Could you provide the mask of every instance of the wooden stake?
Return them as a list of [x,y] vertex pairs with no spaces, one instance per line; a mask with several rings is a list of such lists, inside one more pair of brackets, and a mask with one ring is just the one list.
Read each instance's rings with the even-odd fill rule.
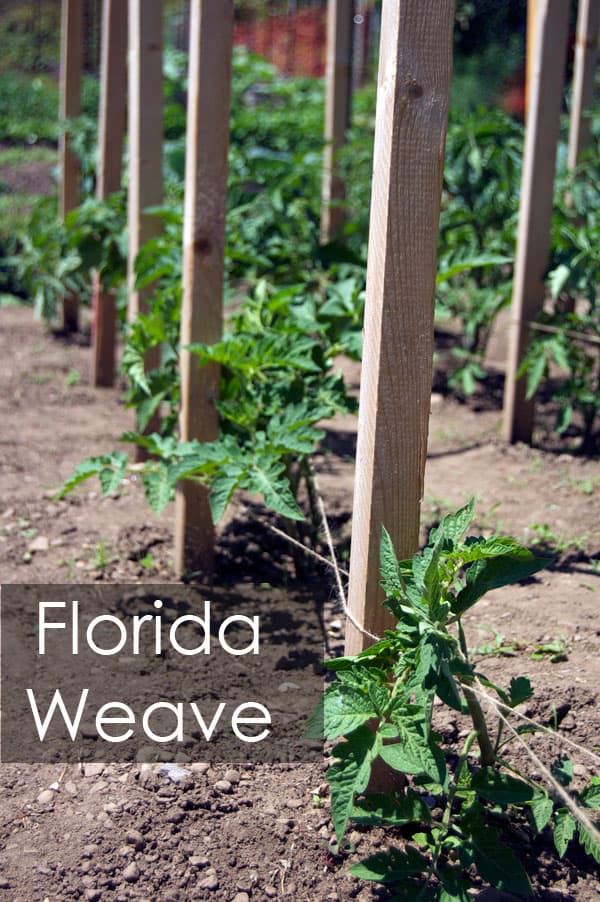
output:
[[516,377],[528,345],[530,332],[528,322],[536,319],[544,304],[544,277],[548,262],[555,167],[567,49],[569,0],[538,0],[537,29],[535,40],[535,58],[531,86],[531,102],[527,120],[515,267],[504,400],[504,438],[510,442],[530,442],[533,428],[534,400],[527,400],[525,380]]
[[[420,509],[426,453],[432,376],[434,299],[438,226],[452,58],[454,10],[452,0],[383,0],[376,122],[372,202],[368,257],[364,347],[361,382],[350,574],[349,608],[356,622],[378,636],[394,622],[381,603],[379,552],[382,529],[385,525],[401,558],[409,557],[418,549]],[[346,654],[355,654],[372,641],[349,621],[346,632]]]
[[[83,0],[62,0],[61,17],[60,101],[59,115],[62,121],[79,116],[81,111],[81,82],[83,62]],[[77,207],[80,201],[80,189],[79,185],[80,169],[78,159],[72,148],[71,138],[63,128],[60,137],[59,147],[61,170],[61,178],[59,196],[59,213],[63,220],[66,214]],[[68,332],[78,331],[78,298],[70,294],[62,298],[62,328]]]
[[147,309],[146,299],[148,291],[135,291],[134,261],[141,246],[161,232],[160,218],[144,213],[147,208],[161,204],[163,199],[162,156],[163,131],[162,64],[162,0],[129,0],[129,186],[128,206],[129,222],[129,296],[128,315],[130,321]]
[[[129,234],[128,275],[129,296],[128,313],[129,322],[148,309],[148,298],[152,291],[151,285],[139,291],[135,288],[134,262],[141,246],[161,232],[160,218],[145,213],[146,208],[161,205],[163,197],[162,154],[163,134],[162,31],[162,0],[129,0],[129,97],[128,122],[129,146],[128,230]],[[160,347],[155,347],[145,360],[146,371],[150,371],[160,364]],[[156,431],[159,417],[155,414],[147,428],[147,432]],[[142,449],[137,449],[138,458],[144,457]]]
[[[98,141],[98,163],[96,193],[99,200],[105,200],[113,193],[120,189],[125,121],[127,65],[127,6],[120,0],[104,0],[102,14],[102,31]],[[104,292],[99,280],[96,276],[93,289],[92,384],[96,386],[110,386],[114,385],[115,365],[116,315],[114,292]]]
[[351,106],[352,62],[353,0],[329,0],[327,15],[327,49],[325,117],[321,228],[321,242],[327,245],[339,231],[344,222],[344,212],[339,203],[345,196],[344,184],[337,173],[335,156],[340,147],[344,144],[350,121]]
[[[191,342],[214,343],[222,336],[226,198],[227,190],[231,65],[233,38],[233,0],[192,0],[188,89],[184,235],[184,258],[180,364],[181,380],[180,436],[182,441],[192,440],[211,441],[219,436],[218,414],[215,405],[219,387],[219,368],[211,365],[200,368],[195,357],[184,349]],[[177,489],[175,562],[178,575],[193,569],[211,570],[213,565],[214,549],[214,532],[206,488],[192,481],[182,481]]]
[[581,154],[591,143],[591,125],[589,114],[593,106],[594,82],[598,48],[598,35],[600,23],[600,0],[579,0],[576,40],[575,57],[569,137],[568,158],[568,169],[575,169]]
[[536,26],[538,10],[538,0],[527,0],[527,11],[526,24],[527,28],[526,35],[526,73],[525,96],[525,107],[526,115],[530,104],[531,87],[533,79],[533,75],[535,52],[535,44]]

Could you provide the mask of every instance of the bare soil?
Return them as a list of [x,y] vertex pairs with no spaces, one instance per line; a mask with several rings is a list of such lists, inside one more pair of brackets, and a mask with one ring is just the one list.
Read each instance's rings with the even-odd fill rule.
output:
[[[52,171],[55,164],[36,160],[28,161],[26,152],[24,152],[22,161],[17,165],[12,164],[8,165],[0,163],[0,185],[3,192],[14,194],[49,194],[55,186],[55,181],[52,176]],[[0,143],[0,153],[9,146]]]
[[[158,764],[42,765],[0,765],[0,899],[24,902],[66,900],[261,900],[281,898],[314,902],[394,897],[347,875],[348,864],[394,840],[390,832],[354,830],[350,838],[355,851],[343,858],[333,855],[325,765],[209,765],[196,761],[182,761],[189,773],[177,783]],[[600,741],[598,694],[600,682],[600,531],[598,522],[599,460],[541,448],[505,447],[499,440],[500,411],[493,400],[475,407],[434,394],[423,512],[424,532],[446,512],[476,495],[479,528],[558,548],[555,564],[525,584],[493,592],[473,610],[468,625],[470,643],[483,649],[480,666],[492,680],[505,685],[514,674],[529,674],[537,694],[525,713],[553,724],[556,719],[563,734],[598,752]],[[130,480],[114,498],[102,499],[97,485],[89,483],[75,496],[55,502],[54,491],[85,456],[114,449],[118,435],[131,425],[131,413],[123,408],[119,390],[95,390],[88,385],[89,348],[46,335],[27,308],[0,309],[0,578],[2,583],[172,582],[172,507],[160,519],[149,511],[136,480]],[[247,598],[267,583],[283,605],[292,607],[311,594],[322,607],[329,651],[341,651],[342,619],[331,574],[319,566],[300,581],[294,579],[290,547],[269,528],[274,521],[254,499],[239,498],[219,532],[218,565],[211,585],[232,587]],[[589,902],[600,898],[600,874],[591,859],[574,851],[559,863],[545,834],[533,843],[517,831],[513,840],[527,861],[538,899]],[[356,422],[349,418],[327,424],[327,437],[317,458],[318,478],[343,562],[348,551]],[[599,772],[593,758],[577,757],[577,780]],[[557,660],[532,658],[540,645],[559,641]],[[464,725],[443,714],[439,724],[449,737],[459,737]],[[478,898],[499,900],[510,896],[482,889]],[[555,750],[541,744],[539,753],[553,755]]]

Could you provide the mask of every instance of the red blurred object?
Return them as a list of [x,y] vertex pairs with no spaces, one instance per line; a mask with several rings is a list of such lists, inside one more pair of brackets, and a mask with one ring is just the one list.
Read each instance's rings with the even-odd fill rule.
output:
[[292,15],[270,14],[236,22],[234,32],[234,44],[245,46],[251,51],[259,54],[269,60],[282,72],[288,74],[320,77],[324,75],[326,56],[326,7],[313,7],[308,9],[298,9]]
[[523,121],[525,117],[526,107],[526,67],[524,65],[516,71],[503,88],[498,99],[498,106],[507,113]]
[[[501,90],[496,104],[507,113],[523,121],[526,113],[526,66],[525,61],[513,74]],[[575,50],[576,34],[573,30],[569,35],[567,58],[567,72],[570,76],[573,65]]]

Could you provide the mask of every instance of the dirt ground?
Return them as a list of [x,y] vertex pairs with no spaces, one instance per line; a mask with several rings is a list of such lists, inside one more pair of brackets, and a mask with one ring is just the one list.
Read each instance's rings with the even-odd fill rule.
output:
[[[242,902],[284,898],[312,902],[393,898],[347,874],[348,864],[391,841],[391,835],[378,830],[351,832],[354,852],[342,859],[331,854],[332,833],[324,763],[308,765],[214,765],[183,759],[184,776],[162,764],[0,765],[0,899],[24,902],[66,900],[218,900]],[[493,592],[474,609],[468,624],[470,642],[482,650],[481,668],[494,681],[506,684],[512,675],[528,673],[537,695],[525,712],[552,724],[554,716],[567,736],[598,752],[600,744],[598,689],[600,682],[600,532],[597,501],[600,490],[600,461],[541,448],[505,447],[499,440],[500,409],[493,403],[464,405],[434,394],[423,515],[425,527],[474,494],[480,530],[512,534],[523,541],[557,549],[556,564],[523,585]],[[89,348],[46,336],[27,308],[0,309],[0,577],[2,583],[172,582],[172,505],[160,518],[150,513],[135,479],[123,486],[117,497],[101,499],[97,484],[89,483],[75,495],[55,502],[54,491],[86,455],[112,450],[119,434],[131,425],[131,413],[123,408],[119,390],[95,390],[88,385]],[[219,531],[218,566],[212,584],[250,596],[266,585],[280,604],[292,609],[311,596],[322,608],[329,650],[341,651],[342,619],[331,574],[323,568],[298,583],[292,575],[290,548],[267,525],[273,522],[253,499],[240,499]],[[549,837],[544,835],[532,845],[526,837],[518,841],[531,873],[537,898],[561,902],[600,899],[600,875],[592,860],[576,852],[557,863]],[[355,419],[331,423],[317,463],[319,481],[343,560],[347,550],[352,499]],[[600,772],[592,758],[579,757],[575,768],[578,779]],[[461,724],[449,717],[441,728],[460,736]],[[550,642],[556,645],[555,661],[547,654],[533,655]],[[481,891],[479,899],[511,898],[497,892]]]

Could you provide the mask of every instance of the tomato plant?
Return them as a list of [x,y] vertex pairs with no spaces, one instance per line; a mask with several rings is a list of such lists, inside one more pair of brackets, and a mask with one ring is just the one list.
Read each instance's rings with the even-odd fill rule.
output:
[[[387,531],[383,531],[381,546],[381,573],[386,605],[396,619],[396,626],[362,653],[325,662],[335,675],[312,719],[309,733],[336,742],[327,776],[332,792],[331,809],[338,845],[342,842],[350,823],[401,828],[400,843],[350,868],[355,876],[391,885],[402,898],[468,902],[475,875],[498,889],[531,896],[530,880],[517,855],[519,843],[512,829],[516,821],[536,834],[548,828],[561,858],[576,835],[586,852],[600,862],[600,834],[593,821],[600,806],[600,779],[595,777],[578,793],[567,792],[574,772],[569,758],[560,755],[550,768],[535,766],[549,778],[549,785],[519,768],[508,751],[522,736],[511,724],[511,713],[533,695],[528,677],[513,677],[508,688],[499,687],[478,670],[467,644],[462,617],[490,590],[529,578],[547,563],[509,537],[464,537],[473,517],[474,501],[448,516],[430,534],[426,548],[408,560],[398,560]],[[469,719],[470,727],[462,747],[457,752],[436,728],[436,701]],[[388,791],[370,787],[373,771],[383,763],[388,770]],[[528,732],[544,729],[526,718]]]

